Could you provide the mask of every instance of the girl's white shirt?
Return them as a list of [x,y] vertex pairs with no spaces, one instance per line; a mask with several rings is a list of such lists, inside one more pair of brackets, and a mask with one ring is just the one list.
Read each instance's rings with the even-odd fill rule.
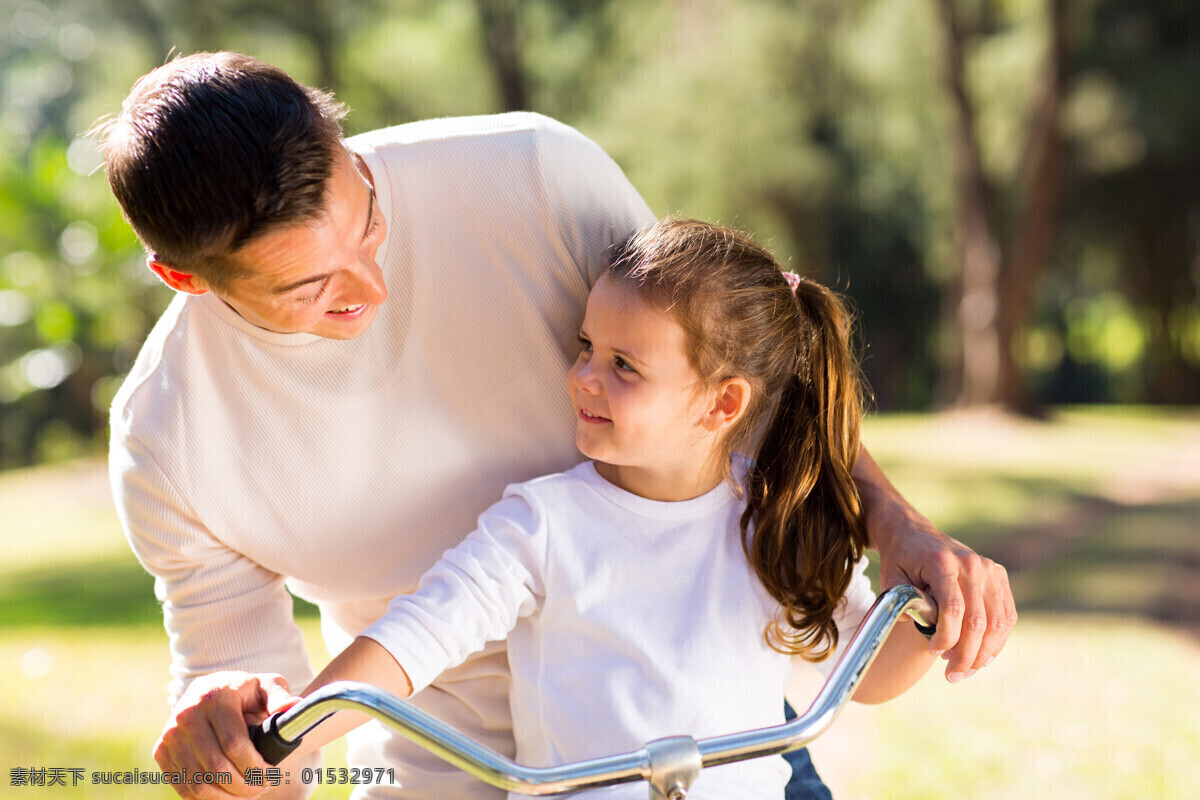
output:
[[[768,647],[763,633],[779,606],[764,590],[743,552],[739,522],[745,504],[727,482],[700,497],[680,502],[652,501],[626,492],[600,477],[591,461],[567,471],[508,487],[502,500],[480,515],[477,528],[424,576],[417,592],[395,598],[384,616],[362,633],[385,646],[405,669],[418,691],[489,642],[507,637],[512,677],[511,697],[518,761],[531,766],[548,766],[635,750],[654,738],[683,734],[701,738],[783,723],[782,695],[792,675],[791,659]],[[781,756],[704,770],[688,796],[700,800],[781,797],[791,770]],[[875,599],[861,561],[837,618],[843,646]],[[648,790],[643,783],[597,791],[595,796],[643,798]],[[739,460],[734,475],[745,475],[744,461]],[[826,671],[836,660],[836,654],[819,666]]]

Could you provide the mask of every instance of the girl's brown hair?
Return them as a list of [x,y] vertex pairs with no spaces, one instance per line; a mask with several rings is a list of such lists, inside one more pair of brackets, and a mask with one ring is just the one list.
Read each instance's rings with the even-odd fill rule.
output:
[[862,407],[860,374],[850,346],[850,316],[836,294],[811,280],[793,278],[795,289],[771,253],[740,232],[696,221],[668,218],[635,233],[616,247],[604,279],[628,282],[650,303],[672,314],[684,329],[689,361],[708,388],[729,377],[742,377],[752,386],[749,406],[716,453],[727,470],[734,451],[754,455],[746,486],[747,507],[740,521],[745,552],[765,588],[781,605],[781,610],[764,634],[774,649],[817,661],[829,656],[839,641],[834,615],[867,543],[860,499],[851,475],[858,453]]

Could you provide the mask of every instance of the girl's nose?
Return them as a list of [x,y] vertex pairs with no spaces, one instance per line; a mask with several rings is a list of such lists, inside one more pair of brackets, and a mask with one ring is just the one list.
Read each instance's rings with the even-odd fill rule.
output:
[[573,375],[573,381],[576,387],[580,390],[593,395],[597,395],[600,389],[598,380],[597,380],[593,370],[591,360],[578,365]]

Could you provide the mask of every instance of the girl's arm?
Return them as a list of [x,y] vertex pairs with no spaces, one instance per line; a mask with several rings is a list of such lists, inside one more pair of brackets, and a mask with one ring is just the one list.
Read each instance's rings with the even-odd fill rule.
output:
[[[306,697],[322,686],[341,680],[352,680],[374,685],[398,697],[407,698],[412,694],[412,685],[406,672],[387,649],[373,639],[359,635],[349,646],[333,659],[296,699]],[[367,714],[355,711],[339,711],[304,736],[301,746],[289,756],[288,760],[317,751],[323,746],[339,738],[370,719]],[[290,707],[290,703],[273,710],[278,711]]]
[[[488,642],[503,639],[521,616],[535,612],[541,592],[540,567],[545,515],[540,504],[521,487],[510,487],[508,495],[479,516],[479,527],[424,574],[415,592],[394,597],[385,613],[330,662],[299,696],[306,697],[321,686],[344,679],[371,684],[402,699],[432,682],[444,670],[460,663]],[[369,716],[363,712],[340,711],[306,735],[293,755],[310,753],[368,721]],[[283,705],[270,709],[275,712],[287,707]]]
[[872,665],[862,680],[853,697],[856,702],[875,704],[885,702],[898,696],[915,684],[935,661],[937,657],[930,653],[929,641],[920,633],[908,618],[903,618],[896,624]]

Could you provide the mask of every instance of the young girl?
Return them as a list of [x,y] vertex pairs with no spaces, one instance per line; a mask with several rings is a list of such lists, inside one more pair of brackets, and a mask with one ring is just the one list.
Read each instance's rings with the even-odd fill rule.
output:
[[[693,221],[666,219],[627,239],[589,296],[577,360],[566,379],[577,420],[576,443],[588,460],[569,471],[508,487],[502,500],[479,517],[478,528],[425,575],[416,593],[400,597],[316,678],[304,693],[335,680],[360,679],[406,697],[491,640],[508,637],[512,708],[519,763],[546,766],[633,750],[661,736],[687,734],[699,738],[783,723],[782,695],[791,675],[790,655],[822,662],[874,600],[863,572],[866,537],[851,470],[859,449],[860,389],[848,339],[849,317],[831,291],[784,271],[767,251],[737,232]],[[934,660],[915,626],[897,626],[855,698],[877,703],[908,689]],[[703,770],[688,797],[713,799],[782,797],[790,769],[778,756]],[[340,714],[307,735],[302,750],[311,750],[362,721],[362,715]],[[646,786],[634,784],[599,790],[595,795],[643,798]]]

